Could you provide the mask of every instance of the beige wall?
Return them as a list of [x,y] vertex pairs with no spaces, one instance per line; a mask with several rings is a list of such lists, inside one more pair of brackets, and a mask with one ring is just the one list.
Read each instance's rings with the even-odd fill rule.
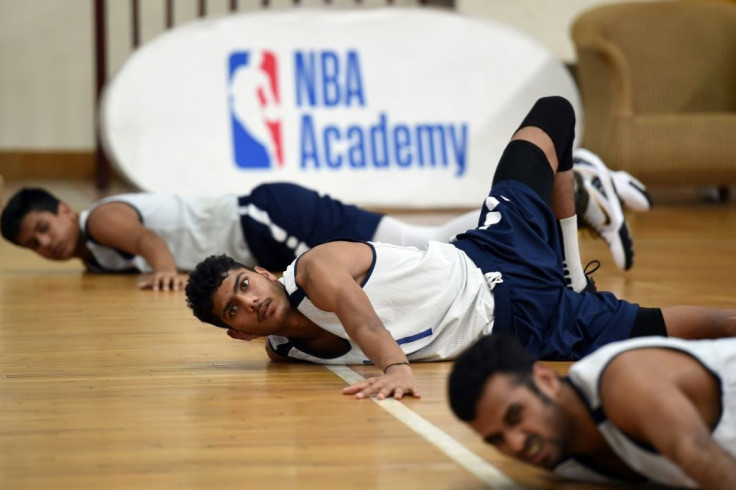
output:
[[91,1],[79,0],[1,0],[0,5],[0,149],[13,149],[27,147],[38,149],[74,149],[90,147],[92,143],[93,83],[91,64],[93,53],[91,40],[92,28]]
[[[92,0],[0,0],[0,151],[92,150],[94,146],[94,84],[93,19]],[[565,62],[574,62],[574,53],[568,35],[570,22],[580,11],[599,4],[622,0],[456,0],[457,10],[467,15],[494,18],[512,25],[537,39]],[[123,62],[129,51],[130,39],[130,25],[129,0],[108,0],[108,27],[110,36],[108,73],[112,73]],[[164,29],[164,0],[141,1],[141,41],[146,42]],[[196,18],[197,0],[175,0],[175,25]],[[208,0],[208,15],[223,15],[228,11],[229,0]],[[260,4],[260,0],[239,0],[240,11],[254,10]],[[276,8],[290,6],[292,0],[271,0]],[[363,6],[384,5],[384,0],[363,0]],[[354,4],[353,0],[332,0],[338,6]],[[318,5],[322,0],[302,0],[303,5]],[[416,0],[397,0],[396,5],[412,5]]]

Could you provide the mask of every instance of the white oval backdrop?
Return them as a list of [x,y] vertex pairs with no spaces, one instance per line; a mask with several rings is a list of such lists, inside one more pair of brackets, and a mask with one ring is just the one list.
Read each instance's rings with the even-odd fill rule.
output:
[[[488,191],[495,166],[506,143],[535,99],[543,95],[567,96],[580,115],[579,94],[566,68],[542,45],[504,24],[426,8],[388,8],[354,10],[306,9],[252,13],[194,22],[166,32],[136,50],[105,87],[100,108],[103,147],[118,170],[141,190],[186,194],[245,193],[262,181],[293,181],[353,203],[378,206],[417,207],[462,207],[479,205]],[[579,114],[577,132],[583,128]]]

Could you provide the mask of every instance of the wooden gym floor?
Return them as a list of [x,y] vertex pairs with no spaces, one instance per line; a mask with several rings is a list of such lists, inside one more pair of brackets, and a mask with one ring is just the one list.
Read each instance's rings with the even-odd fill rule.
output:
[[[77,263],[50,263],[3,241],[0,247],[0,488],[110,489],[117,488],[368,488],[372,489],[425,488],[597,488],[551,479],[547,473],[501,457],[452,416],[446,403],[445,382],[451,363],[420,364],[413,366],[424,398],[394,402],[358,401],[340,394],[348,379],[375,374],[375,368],[362,366],[331,369],[314,365],[282,365],[268,363],[262,342],[243,343],[229,339],[222,330],[196,322],[185,306],[183,293],[137,291],[135,275],[94,276],[85,274]],[[581,234],[584,260],[599,258],[603,265],[595,275],[598,287],[651,307],[686,303],[736,308],[736,206],[707,204],[690,195],[655,194],[658,203],[649,214],[629,214],[636,248],[636,266],[628,273],[616,271],[604,242]],[[98,197],[87,182],[52,181],[48,182],[5,182],[5,197],[25,183],[45,185],[80,210]],[[414,222],[437,222],[449,217],[445,213],[403,216]],[[556,363],[562,373],[567,364]]]

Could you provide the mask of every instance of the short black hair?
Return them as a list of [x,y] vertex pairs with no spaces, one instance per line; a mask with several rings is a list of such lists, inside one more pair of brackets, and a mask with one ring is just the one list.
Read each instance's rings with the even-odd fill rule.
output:
[[230,328],[212,311],[214,306],[212,297],[224,280],[229,275],[229,271],[244,268],[252,271],[252,269],[236,261],[227,255],[211,255],[197,265],[194,270],[190,272],[187,284],[185,288],[187,305],[193,312],[194,316],[204,323],[208,323],[221,328]]
[[9,242],[19,245],[17,241],[22,221],[27,214],[33,211],[47,211],[57,214],[59,205],[61,201],[56,197],[44,189],[38,188],[23,188],[16,193],[7,203],[2,212],[0,219],[0,230],[4,238]]
[[495,333],[481,338],[458,357],[448,378],[448,398],[454,414],[462,421],[469,422],[475,419],[476,415],[477,405],[486,383],[494,375],[500,373],[512,375],[520,383],[533,384],[532,377],[532,366],[536,360],[533,355],[526,351],[515,338],[507,334]]

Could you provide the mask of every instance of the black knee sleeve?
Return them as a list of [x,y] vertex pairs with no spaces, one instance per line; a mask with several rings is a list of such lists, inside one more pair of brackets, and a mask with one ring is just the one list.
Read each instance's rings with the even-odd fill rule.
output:
[[505,180],[515,180],[523,183],[535,191],[545,202],[550,203],[554,181],[554,174],[543,151],[535,145],[525,140],[514,140],[509,143],[503,153],[494,175],[493,185]]
[[537,127],[543,130],[553,141],[558,159],[558,171],[564,171],[572,169],[572,146],[575,134],[575,115],[572,105],[565,98],[558,96],[551,96],[538,99],[518,129],[529,126]]
[[649,336],[667,336],[667,331],[661,309],[657,308],[648,308],[640,307],[636,315],[633,327],[630,333],[630,338]]

